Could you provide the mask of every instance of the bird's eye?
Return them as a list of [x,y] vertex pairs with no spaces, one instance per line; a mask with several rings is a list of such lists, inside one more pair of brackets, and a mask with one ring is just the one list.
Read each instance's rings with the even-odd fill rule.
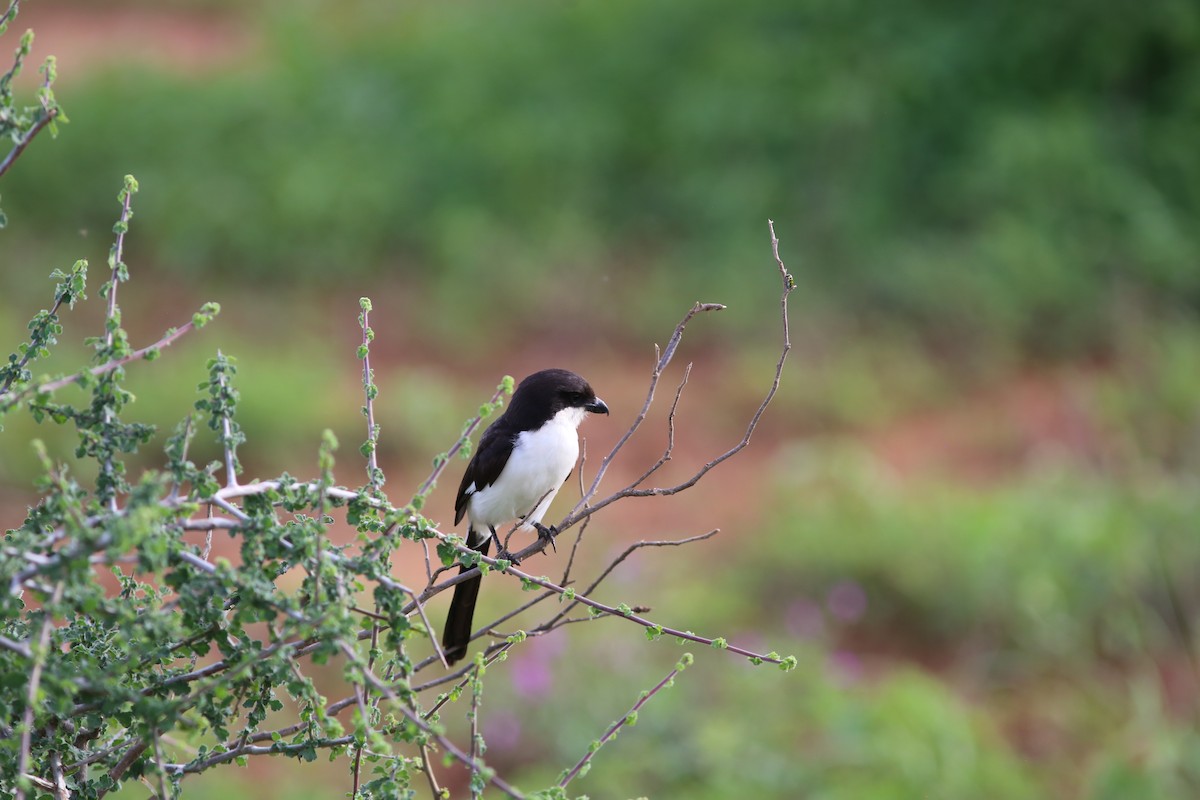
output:
[[579,403],[582,399],[582,394],[578,392],[567,392],[565,398],[568,402],[570,404],[574,405]]

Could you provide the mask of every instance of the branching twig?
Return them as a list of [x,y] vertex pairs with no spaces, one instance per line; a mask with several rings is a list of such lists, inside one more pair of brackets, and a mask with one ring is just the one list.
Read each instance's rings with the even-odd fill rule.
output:
[[0,163],[0,177],[10,168],[38,134],[58,116],[59,110],[55,107],[47,107],[43,102],[43,108],[37,120],[21,137]]
[[[677,326],[668,343],[666,349],[661,351],[656,345],[656,362],[652,371],[646,399],[639,413],[630,427],[617,442],[607,456],[603,459],[590,487],[568,516],[572,523],[587,515],[581,513],[598,491],[599,486],[609,466],[618,453],[638,429],[646,417],[654,398],[659,378],[671,361],[688,323],[699,313],[722,310],[726,307],[721,304],[696,302]],[[559,530],[564,530],[567,524],[559,524]]]
[[134,361],[145,358],[170,345],[197,326],[198,319],[194,319],[177,328],[169,330],[157,341],[152,344],[132,352],[125,356],[74,374],[40,384],[27,386],[18,391],[10,391],[0,395],[0,410],[5,410],[26,396],[47,394],[83,380],[85,376],[90,377],[98,377]]

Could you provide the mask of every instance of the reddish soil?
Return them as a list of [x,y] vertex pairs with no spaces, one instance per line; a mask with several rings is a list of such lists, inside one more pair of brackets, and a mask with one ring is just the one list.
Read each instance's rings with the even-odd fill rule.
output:
[[[59,80],[66,84],[97,69],[118,67],[167,69],[184,73],[215,69],[239,63],[252,55],[256,45],[256,39],[234,14],[144,5],[123,8],[109,3],[24,3],[16,21],[10,28],[9,36],[32,28],[36,34],[31,64],[40,64],[47,54],[55,54],[59,68]],[[27,81],[40,80],[30,68],[21,78]]]

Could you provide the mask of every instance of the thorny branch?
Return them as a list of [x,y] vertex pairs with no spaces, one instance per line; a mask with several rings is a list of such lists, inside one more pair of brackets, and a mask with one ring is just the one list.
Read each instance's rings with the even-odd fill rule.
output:
[[[352,502],[377,510],[391,525],[412,525],[452,550],[458,562],[475,566],[455,576],[439,580],[445,570],[430,571],[428,584],[417,592],[384,575],[372,576],[380,585],[411,598],[398,613],[415,619],[435,639],[423,605],[432,597],[487,570],[501,572],[543,589],[519,608],[479,627],[472,638],[491,634],[499,625],[554,596],[564,599],[539,625],[488,645],[482,652],[483,665],[494,664],[526,637],[544,635],[567,624],[607,617],[624,619],[649,630],[654,638],[665,635],[731,651],[755,661],[794,666],[794,659],[758,653],[711,638],[661,625],[643,616],[649,609],[604,603],[592,596],[618,565],[640,548],[681,546],[712,537],[717,530],[678,540],[642,540],[615,556],[579,593],[568,582],[570,568],[558,584],[515,567],[547,545],[541,538],[513,555],[511,562],[481,555],[419,517],[416,511],[451,459],[483,421],[481,410],[421,485],[410,505],[397,509],[375,492],[373,450],[368,461],[368,486],[358,491],[329,485],[324,481],[273,480],[236,484],[227,454],[227,484],[200,498],[176,485],[159,503],[162,508],[186,513],[173,524],[180,531],[238,531],[254,524],[245,501],[254,498],[260,510],[264,501],[279,507],[278,494],[309,492],[337,505]],[[370,640],[370,655],[363,657],[349,639],[337,644],[358,677],[352,695],[324,705],[323,714],[330,718],[354,706],[368,725],[367,690],[373,703],[386,698],[395,714],[427,738],[420,746],[422,769],[433,787],[437,786],[427,747],[439,748],[511,798],[524,796],[485,767],[475,750],[464,752],[429,722],[473,677],[477,662],[416,685],[411,678],[440,660],[437,654],[407,667],[403,673],[382,679],[374,670],[379,636],[392,619],[378,610],[361,614],[371,625],[357,633],[358,642]],[[787,301],[796,284],[780,259],[774,227],[770,222],[772,250],[783,284],[780,303],[783,343],[770,386],[738,442],[700,466],[687,479],[674,485],[644,486],[674,455],[676,414],[693,365],[687,364],[671,402],[667,419],[667,445],[661,457],[632,482],[597,500],[600,487],[610,465],[646,419],[654,400],[658,382],[675,355],[687,325],[698,315],[724,306],[696,303],[677,325],[665,348],[657,349],[645,401],[630,426],[599,465],[591,483],[570,513],[556,527],[562,532],[579,525],[571,562],[583,531],[598,511],[625,497],[674,495],[696,485],[707,473],[745,448],[777,391],[790,346]],[[237,759],[258,755],[298,755],[316,749],[345,749],[361,758],[364,746],[358,734],[282,741],[312,728],[301,722],[266,732],[248,723],[239,734],[204,756],[183,764],[166,762],[156,736],[153,757],[160,766],[159,774],[192,774]],[[165,676],[139,693],[148,698],[171,688],[178,709],[190,708],[222,679],[278,654],[298,669],[299,660],[328,647],[317,638],[287,638],[281,629],[249,659],[224,659]],[[50,590],[41,578],[54,574],[60,565],[86,555],[95,564],[115,563],[110,535],[79,537],[82,529],[110,525],[128,512],[128,508],[80,519],[69,530],[58,529],[45,533],[46,542],[67,542],[49,556],[28,554],[27,565],[13,576],[9,591],[30,591],[46,596]],[[146,753],[150,743],[114,737],[107,757],[122,753],[112,768],[115,779]],[[305,554],[303,563],[348,565],[349,555],[325,542]],[[0,648],[37,665],[44,645],[0,636]],[[148,348],[91,370],[98,375],[169,344],[192,327],[191,322]],[[45,393],[82,379],[79,374],[0,396],[0,407],[32,392]],[[177,558],[205,574],[217,575],[220,568],[190,545]],[[457,690],[441,696],[425,711],[414,701],[421,693],[458,680]],[[64,718],[72,721],[97,710],[97,702],[80,702]],[[678,667],[636,702],[631,715],[675,677]],[[562,777],[563,788],[587,767],[590,752]],[[599,744],[609,741],[630,718],[628,714],[607,730]],[[90,759],[58,766],[68,776],[85,767]],[[376,435],[368,388],[366,412],[369,434]],[[596,616],[571,618],[571,610],[586,605]],[[287,618],[311,626],[302,613],[283,609]],[[370,387],[370,367],[364,358],[364,386]],[[503,386],[492,397],[489,409],[498,405]],[[289,551],[294,546],[283,536],[277,541]],[[353,783],[359,787],[357,758]],[[25,731],[32,731],[37,722],[30,719]],[[207,509],[205,516],[193,516],[197,509]]]

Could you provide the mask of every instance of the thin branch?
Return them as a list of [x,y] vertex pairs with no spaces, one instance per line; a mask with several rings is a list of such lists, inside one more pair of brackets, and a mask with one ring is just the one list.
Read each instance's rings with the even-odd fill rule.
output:
[[39,117],[32,127],[19,139],[0,164],[0,177],[5,173],[39,133],[57,117],[59,112],[57,108],[48,108],[43,104],[43,109]]
[[66,784],[62,766],[61,755],[57,751],[50,754],[50,765],[53,784],[54,800],[70,800],[70,793]]
[[359,352],[363,365],[362,371],[365,400],[364,413],[367,423],[367,468],[368,484],[373,494],[380,490],[380,474],[377,457],[377,450],[379,429],[375,421],[373,403],[377,393],[377,389],[373,381],[373,372],[370,366],[369,346],[373,338],[373,332],[369,326],[370,301],[366,298],[360,298],[361,311],[360,322],[362,330],[362,341]]
[[682,393],[688,381],[693,364],[689,362],[685,369],[680,383],[677,389],[668,414],[667,425],[668,442],[663,454],[656,463],[644,472],[642,476],[629,485],[633,487],[638,486],[669,461],[672,457],[675,441],[675,418]]
[[[611,561],[599,575],[584,591],[584,595],[589,595],[596,590],[599,586],[612,572],[615,568],[634,552],[645,547],[668,547],[681,546],[709,539],[719,533],[720,529],[712,529],[706,533],[678,540],[642,540],[627,547],[624,551]],[[576,604],[572,603],[559,611],[546,625],[550,625],[569,614]]]
[[388,699],[395,702],[397,710],[416,727],[439,744],[442,748],[471,769],[479,771],[486,780],[502,792],[518,800],[522,800],[524,795],[499,777],[481,761],[473,758],[459,748],[451,741],[435,730],[419,715],[402,702],[393,691],[359,660],[353,649],[345,641],[339,641],[339,647],[347,657],[359,670],[363,678],[369,685]]
[[[443,457],[438,460],[430,474],[421,485],[410,503],[410,507],[415,507],[419,498],[424,498],[433,487],[440,476],[452,459],[462,448],[485,417],[481,414],[477,414],[467,424],[459,437]],[[489,408],[494,408],[506,392],[502,383],[492,395],[488,403]]]
[[[10,371],[4,383],[0,388],[0,397],[7,393],[17,377],[38,351],[36,347],[31,346],[37,342],[36,333],[31,336],[31,345],[25,352],[20,360]],[[67,297],[72,296],[69,291],[63,291],[58,294],[52,307],[49,312],[47,320],[57,322],[57,312]]]
[[[50,602],[43,610],[44,615],[30,674],[25,708],[22,720],[22,729],[18,753],[16,774],[21,775],[26,773],[29,763],[33,729],[40,680],[48,653],[54,610],[61,601],[64,589],[64,581],[59,581]],[[16,800],[25,800],[25,790],[18,786],[15,796]]]
[[0,634],[0,647],[2,647],[16,653],[29,661],[33,658],[33,654],[28,645],[22,642],[17,642]]
[[479,773],[480,754],[479,750],[480,736],[478,726],[479,700],[481,692],[481,668],[476,665],[471,683],[472,690],[470,710],[468,714],[470,723],[469,735],[470,739],[470,771],[472,776],[470,784],[472,798],[477,798],[481,796],[481,787],[475,778]]
[[652,697],[671,684],[680,671],[687,665],[682,662],[673,669],[653,688],[643,693],[625,716],[613,723],[600,740],[592,745],[578,762],[560,780],[558,786],[564,788],[581,773],[595,755],[603,746],[616,737],[621,728],[628,724],[634,724],[639,711]]
[[164,764],[163,769],[168,774],[193,774],[202,772],[212,767],[234,760],[243,756],[260,755],[298,755],[313,748],[331,748],[340,747],[353,743],[355,739],[354,735],[346,735],[341,737],[316,739],[297,743],[274,743],[268,746],[260,746],[249,744],[216,754],[202,761],[185,764]]
[[[794,278],[787,270],[778,253],[778,240],[775,235],[773,221],[768,220],[771,234],[772,251],[781,274],[783,289],[780,303],[783,339],[780,356],[777,361],[771,386],[751,419],[741,440],[730,448],[705,464],[687,480],[673,486],[639,489],[634,483],[585,508],[582,501],[557,527],[561,531],[614,502],[627,497],[670,496],[690,488],[715,467],[737,454],[747,446],[765,411],[778,390],[787,356],[791,348],[788,309],[788,296],[797,287]],[[628,437],[644,417],[645,409],[629,433],[618,444],[618,448]],[[657,382],[657,376],[660,371],[657,367],[651,386]],[[677,334],[681,334],[683,326],[690,316],[677,328]],[[593,484],[593,491],[599,481],[599,474]],[[669,354],[669,350],[659,361],[665,360]],[[653,387],[646,408],[653,395]]]
[[[573,600],[601,612],[632,622],[655,632],[727,650],[759,662],[768,662],[782,665],[790,660],[771,654],[761,654],[728,644],[724,640],[702,637],[691,632],[665,627],[624,609],[607,605],[557,585],[547,579],[526,573],[510,564],[502,569],[498,559],[491,558],[451,540],[450,536],[438,533],[439,538],[463,554],[471,556],[497,570],[561,595],[569,595],[567,599]],[[479,567],[461,573],[456,577],[428,589],[421,594],[422,599],[427,599],[427,595],[435,594],[464,580],[468,580],[480,573]],[[536,549],[536,543],[525,550]]]
[[[237,488],[238,484],[237,477],[237,462],[235,452],[235,446],[233,442],[232,421],[229,413],[222,413],[222,439],[226,476],[226,488]],[[226,374],[224,370],[218,372],[217,381],[221,392],[225,393],[227,386]],[[235,514],[244,521],[250,519],[238,510]],[[219,348],[217,352],[218,360],[223,356]],[[227,511],[231,506],[226,506]]]
[[117,291],[120,281],[120,269],[123,264],[123,250],[125,236],[128,230],[133,192],[128,184],[122,193],[122,210],[116,227],[117,235],[110,254],[111,268],[110,280],[108,286],[108,300],[105,321],[106,334],[105,338],[106,346],[111,349],[114,341],[115,333],[114,321],[117,311]]
[[[646,399],[641,410],[630,427],[614,446],[608,455],[603,459],[590,487],[567,517],[575,522],[579,513],[595,495],[609,466],[618,453],[637,430],[646,417],[653,401],[660,376],[672,359],[688,323],[699,313],[722,310],[726,307],[721,304],[696,302],[677,326],[668,343],[666,349],[660,352],[656,345],[656,362],[652,371]],[[565,529],[562,524],[559,529]]]
[[62,377],[43,384],[27,386],[19,391],[10,391],[0,395],[0,410],[8,408],[25,396],[46,394],[80,381],[86,376],[95,377],[105,374],[136,360],[143,359],[149,354],[169,346],[196,326],[193,319],[178,328],[167,331],[159,340],[152,344],[135,351],[123,357],[72,375]]
[[0,28],[10,23],[15,17],[19,7],[20,0],[11,0],[9,7],[3,14],[0,14]]

